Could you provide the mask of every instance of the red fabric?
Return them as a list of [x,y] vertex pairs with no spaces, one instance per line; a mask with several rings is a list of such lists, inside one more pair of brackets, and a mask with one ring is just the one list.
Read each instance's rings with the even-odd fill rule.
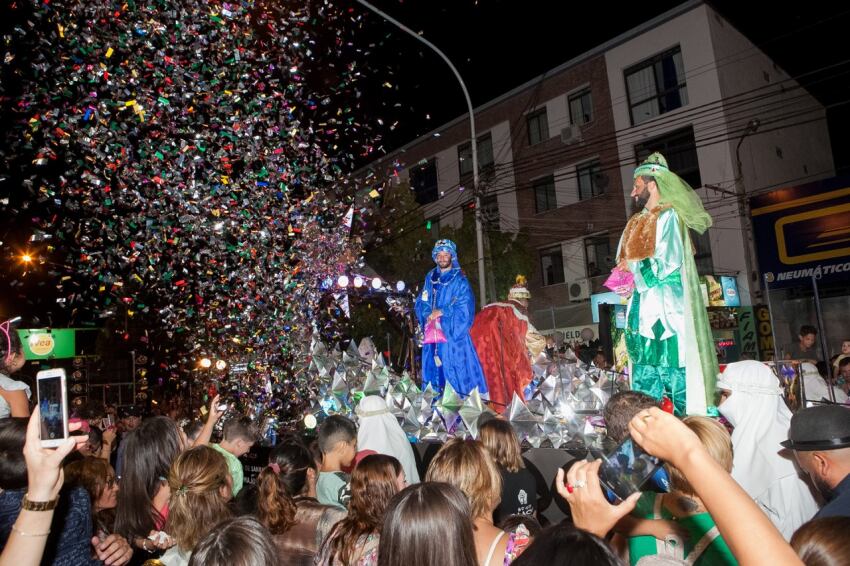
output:
[[489,391],[489,399],[494,402],[494,408],[502,412],[510,402],[514,392],[524,401],[523,391],[532,380],[532,370],[526,344],[527,322],[517,317],[513,307],[493,305],[483,309],[476,315],[470,334],[483,370]]

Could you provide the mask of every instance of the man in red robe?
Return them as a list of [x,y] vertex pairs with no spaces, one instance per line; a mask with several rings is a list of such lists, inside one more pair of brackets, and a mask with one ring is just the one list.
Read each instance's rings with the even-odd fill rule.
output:
[[530,294],[525,286],[526,278],[520,275],[508,295],[508,301],[488,304],[476,315],[470,334],[484,372],[489,391],[489,398],[495,409],[501,412],[509,405],[514,393],[524,400],[523,392],[532,380],[531,358],[537,356],[545,347],[545,338],[539,334],[529,320],[527,308]]

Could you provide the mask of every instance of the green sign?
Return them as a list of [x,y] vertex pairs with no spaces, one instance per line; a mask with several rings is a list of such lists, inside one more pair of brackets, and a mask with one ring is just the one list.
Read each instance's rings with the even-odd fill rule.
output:
[[39,360],[65,358],[72,358],[76,356],[75,335],[75,329],[19,329],[18,333],[22,344],[26,360]]

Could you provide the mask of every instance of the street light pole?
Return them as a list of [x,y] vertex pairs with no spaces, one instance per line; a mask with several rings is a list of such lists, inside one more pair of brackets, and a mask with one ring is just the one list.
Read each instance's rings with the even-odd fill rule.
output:
[[760,123],[759,119],[752,119],[748,123],[736,146],[735,154],[737,173],[735,182],[739,200],[738,207],[743,223],[743,232],[747,282],[747,286],[752,301],[754,292],[760,293],[761,286],[759,278],[756,274],[757,270],[753,251],[754,245],[751,226],[750,209],[743,177],[743,172],[740,151],[743,141],[751,134],[758,130]]
[[445,54],[431,42],[365,0],[356,0],[362,5],[424,44],[440,56],[450,68],[461,86],[468,109],[471,134],[471,146],[473,174],[473,192],[475,200],[475,213],[477,256],[479,284],[479,294],[482,307],[486,303],[486,292],[483,235],[481,201],[479,190],[479,175],[476,131],[473,107],[467,88],[461,76],[455,66]]

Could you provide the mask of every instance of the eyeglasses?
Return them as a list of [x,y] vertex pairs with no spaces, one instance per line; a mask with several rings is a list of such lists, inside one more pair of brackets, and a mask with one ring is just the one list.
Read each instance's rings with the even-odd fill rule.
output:
[[107,476],[106,483],[106,487],[111,489],[112,488],[119,483],[119,478],[118,478],[114,476]]

